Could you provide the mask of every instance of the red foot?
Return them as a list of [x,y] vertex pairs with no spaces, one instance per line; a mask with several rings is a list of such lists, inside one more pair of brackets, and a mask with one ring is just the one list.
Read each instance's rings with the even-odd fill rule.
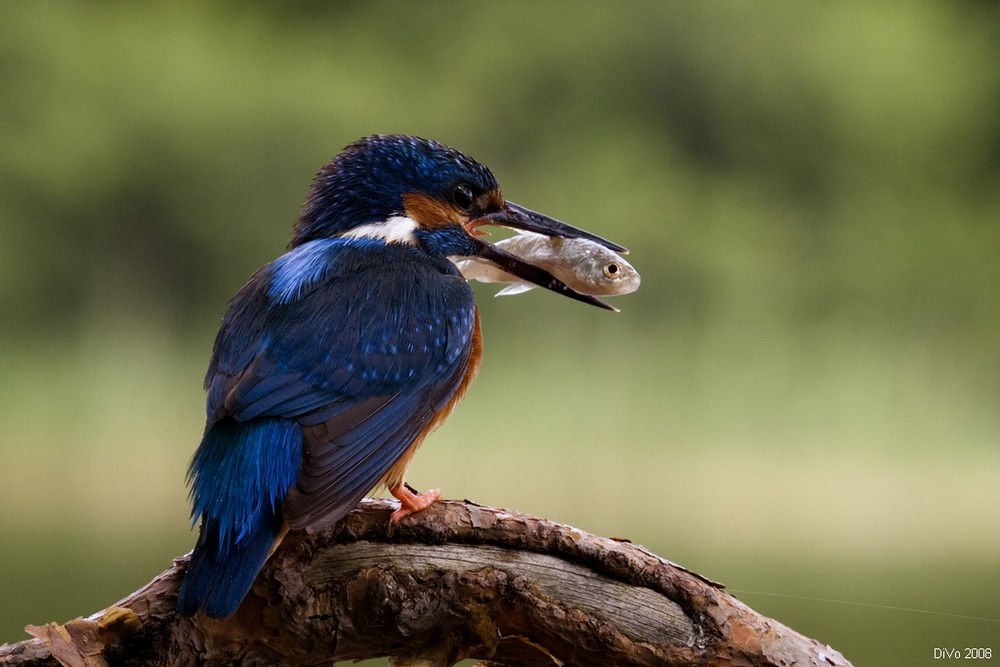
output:
[[401,504],[400,508],[393,513],[390,518],[390,524],[394,525],[411,514],[425,509],[431,505],[440,498],[441,494],[440,489],[435,489],[429,490],[423,493],[414,493],[403,484],[398,487],[389,489],[390,493],[399,500]]

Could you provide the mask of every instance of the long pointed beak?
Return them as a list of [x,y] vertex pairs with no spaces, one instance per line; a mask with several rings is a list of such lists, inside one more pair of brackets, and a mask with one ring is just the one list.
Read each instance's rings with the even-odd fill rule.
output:
[[504,271],[537,285],[576,300],[618,313],[618,309],[595,297],[577,292],[559,280],[543,269],[533,265],[514,255],[505,251],[498,247],[479,238],[475,238],[480,247],[479,258],[495,265]]
[[484,216],[481,220],[487,223],[534,232],[550,236],[556,236],[566,238],[581,238],[593,241],[613,251],[624,254],[629,253],[626,248],[594,234],[590,233],[508,201],[501,210]]

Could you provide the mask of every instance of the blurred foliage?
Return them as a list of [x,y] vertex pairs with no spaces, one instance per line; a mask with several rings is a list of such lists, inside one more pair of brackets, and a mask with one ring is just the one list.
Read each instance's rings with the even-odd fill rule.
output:
[[[1000,457],[1000,10],[990,2],[830,3],[729,2],[543,3],[188,2],[28,2],[0,4],[0,396],[3,526],[24,538],[0,556],[0,639],[14,639],[24,624],[92,610],[135,588],[190,544],[180,480],[201,428],[199,380],[224,303],[253,270],[280,254],[313,173],[345,144],[373,131],[420,134],[452,145],[491,165],[511,199],[629,245],[645,283],[614,318],[545,293],[495,300],[479,285],[488,345],[485,371],[468,403],[416,461],[417,487],[441,483],[448,495],[544,513],[594,531],[627,535],[741,589],[788,593],[789,572],[800,572],[798,594],[836,598],[854,562],[866,584],[842,595],[886,602],[921,578],[928,594],[899,605],[999,618]],[[911,618],[851,625],[839,608],[802,609],[778,599],[748,598],[757,608],[833,644],[862,665],[898,663],[904,638],[923,638],[908,663],[929,662],[930,647],[987,636],[996,624],[968,622],[935,634]],[[69,596],[67,586],[88,590],[86,572],[70,577],[53,552],[82,553],[109,573],[93,585],[100,597]],[[982,575],[980,593],[948,597],[955,566]],[[538,484],[510,489],[527,460]],[[876,645],[871,627],[893,626],[898,638]],[[581,488],[608,490],[600,501],[578,503]],[[38,596],[35,582],[51,569],[51,591]],[[469,434],[509,441],[468,447]],[[914,561],[928,568],[917,575],[898,564]]]
[[96,320],[153,311],[181,332],[204,319],[249,271],[273,257],[284,241],[311,176],[339,147],[372,130],[420,133],[454,144],[491,164],[514,197],[629,242],[649,276],[671,292],[643,294],[645,319],[760,314],[806,324],[847,315],[875,327],[893,327],[909,336],[982,337],[999,350],[997,299],[1000,202],[1000,101],[996,9],[972,4],[915,3],[905,11],[859,3],[807,9],[792,3],[637,3],[628,9],[596,3],[570,12],[565,5],[437,5],[420,12],[391,2],[375,12],[353,3],[304,3],[292,11],[245,3],[207,6],[191,2],[153,5],[18,3],[5,5],[0,56],[4,101],[2,108],[0,294],[6,334],[71,331]]

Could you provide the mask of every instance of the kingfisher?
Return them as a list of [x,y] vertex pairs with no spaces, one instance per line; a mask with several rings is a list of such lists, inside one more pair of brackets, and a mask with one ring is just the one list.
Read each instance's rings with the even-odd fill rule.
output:
[[389,520],[394,523],[433,504],[441,495],[437,489],[419,493],[404,483],[408,465],[424,438],[444,421],[466,393],[479,368],[482,352],[480,319],[473,292],[450,258],[478,258],[532,283],[597,307],[610,307],[595,297],[579,294],[543,270],[485,241],[481,226],[491,224],[553,236],[590,239],[618,252],[624,247],[506,200],[489,168],[460,152],[435,141],[402,135],[372,135],[350,144],[316,175],[294,228],[286,253],[254,273],[230,302],[218,333],[206,376],[207,425],[188,472],[193,521],[200,522],[200,532],[179,592],[178,607],[181,614],[224,618],[236,612],[271,553],[290,529],[315,532],[340,520],[377,486],[384,485],[400,504]]

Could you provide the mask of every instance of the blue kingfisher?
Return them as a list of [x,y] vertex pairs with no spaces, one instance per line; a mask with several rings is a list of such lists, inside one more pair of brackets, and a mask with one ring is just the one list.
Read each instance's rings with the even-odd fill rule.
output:
[[492,171],[470,157],[434,141],[402,135],[374,135],[349,145],[316,175],[285,254],[254,273],[231,301],[216,339],[206,378],[208,424],[188,471],[194,520],[202,525],[179,592],[179,612],[223,619],[236,611],[265,562],[288,530],[317,531],[341,519],[380,483],[401,503],[391,522],[428,507],[441,496],[438,490],[416,493],[404,483],[408,465],[423,439],[444,421],[465,394],[480,365],[482,346],[480,320],[472,289],[449,258],[475,257],[544,288],[587,303],[608,307],[598,299],[575,292],[546,272],[484,241],[480,226],[491,224],[561,237],[590,239],[618,252],[624,247],[505,200]]

